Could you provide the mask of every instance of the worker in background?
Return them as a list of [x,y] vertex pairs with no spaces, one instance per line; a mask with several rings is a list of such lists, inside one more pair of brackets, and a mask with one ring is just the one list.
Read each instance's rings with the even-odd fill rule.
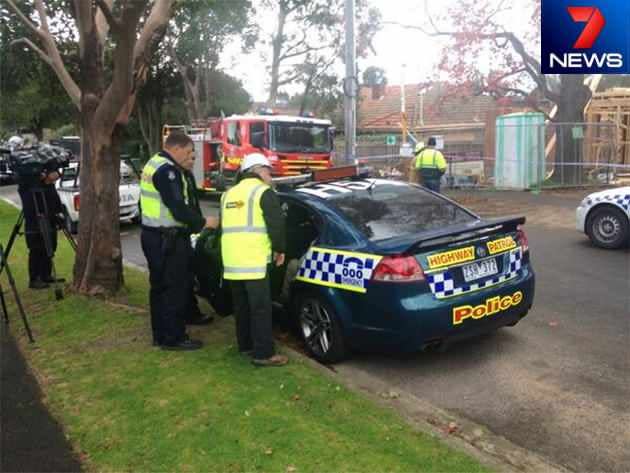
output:
[[440,184],[442,175],[445,173],[447,166],[446,161],[443,155],[439,150],[435,149],[436,145],[436,141],[435,137],[430,137],[427,142],[427,146],[423,148],[416,154],[415,167],[422,181],[422,185],[435,192],[440,192]]
[[185,325],[188,313],[191,309],[191,301],[193,278],[191,263],[193,251],[191,245],[190,235],[206,228],[215,228],[219,225],[216,217],[203,217],[200,212],[194,189],[186,175],[192,170],[194,162],[193,142],[186,134],[172,133],[165,139],[164,150],[151,158],[142,170],[141,185],[142,230],[141,237],[142,248],[148,262],[150,277],[150,303],[153,344],[167,350],[193,350],[201,348],[202,342],[187,337]]
[[422,152],[425,148],[425,143],[422,141],[418,141],[415,146],[414,151],[414,157],[410,160],[409,171],[409,183],[415,183],[421,185],[423,184],[419,171],[416,167],[416,158],[418,154]]
[[281,366],[288,362],[288,357],[275,353],[272,329],[272,306],[270,280],[271,263],[281,267],[285,261],[286,241],[284,216],[277,197],[271,186],[272,182],[271,165],[264,155],[257,153],[246,155],[241,166],[241,173],[237,185],[227,191],[221,199],[221,228],[222,232],[221,245],[225,279],[230,281],[233,299],[236,322],[236,332],[239,351],[252,357],[252,363],[261,366]]

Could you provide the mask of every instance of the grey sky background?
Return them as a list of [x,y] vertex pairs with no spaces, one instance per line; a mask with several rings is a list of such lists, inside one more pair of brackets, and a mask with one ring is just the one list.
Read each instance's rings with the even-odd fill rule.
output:
[[[441,48],[446,39],[425,36],[421,31],[405,29],[398,26],[386,24],[373,40],[376,54],[359,61],[361,71],[370,66],[382,67],[386,72],[389,85],[400,84],[404,77],[405,83],[415,83],[435,77],[435,69],[440,59]],[[269,53],[268,48],[258,48],[250,54],[244,55],[237,44],[231,44],[222,55],[221,66],[229,73],[241,79],[245,88],[255,100],[260,101],[267,99],[268,74],[266,68],[267,64],[261,57],[261,53]],[[423,0],[370,0],[371,5],[377,7],[381,12],[383,21],[417,25],[428,27]],[[509,10],[502,15],[504,23],[511,29],[520,33],[530,26],[522,13],[526,10],[526,3],[521,0],[508,1]],[[460,0],[428,0],[429,9],[433,18],[447,14],[449,8]],[[276,22],[273,12],[262,12],[259,23],[262,35],[269,35],[273,32]],[[490,68],[492,57],[481,58],[480,66],[484,71]],[[285,89],[290,93],[300,91],[299,87]],[[441,23],[439,27],[447,27],[446,23]]]

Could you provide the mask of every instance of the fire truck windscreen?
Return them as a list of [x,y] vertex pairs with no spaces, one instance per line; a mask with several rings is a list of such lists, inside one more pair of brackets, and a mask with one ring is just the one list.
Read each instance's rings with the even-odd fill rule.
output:
[[324,125],[297,123],[290,123],[276,122],[269,124],[270,145],[270,149],[279,152],[324,153],[329,153],[331,150],[331,139],[329,133],[329,125]]

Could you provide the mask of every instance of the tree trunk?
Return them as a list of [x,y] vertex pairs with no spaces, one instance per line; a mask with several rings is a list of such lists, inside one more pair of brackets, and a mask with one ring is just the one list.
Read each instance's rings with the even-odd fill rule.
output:
[[82,126],[82,153],[80,177],[80,208],[79,243],[74,268],[74,285],[79,292],[88,292],[92,295],[97,294],[112,294],[117,292],[123,284],[122,255],[120,236],[119,209],[120,153],[118,132],[111,136],[106,136],[98,125],[85,116]]
[[96,29],[92,28],[84,37],[85,52],[81,58],[81,152],[79,230],[78,246],[74,267],[74,286],[79,292],[106,295],[115,293],[121,288],[123,281],[122,256],[119,227],[119,192],[120,170],[119,139],[120,128],[116,126],[113,133],[102,123],[96,120],[96,113],[105,91],[103,80],[104,76],[101,48]]
[[278,27],[272,41],[273,47],[273,52],[271,72],[271,81],[268,102],[268,106],[271,107],[275,106],[278,95],[281,58],[282,48],[284,40],[284,30],[287,14],[283,4],[281,4],[278,15]]
[[143,103],[138,103],[136,111],[141,132],[149,153],[151,156],[157,153],[161,148],[161,100],[157,99],[153,99]]
[[316,74],[316,70],[313,70],[308,79],[305,85],[304,89],[300,103],[300,107],[299,114],[301,116],[304,114],[306,106],[308,100],[308,96],[311,90],[313,81]]
[[581,163],[583,152],[583,140],[573,138],[572,124],[584,122],[584,110],[592,95],[590,89],[584,83],[584,75],[561,75],[560,99],[557,104],[558,110],[555,120],[557,124],[555,128],[556,134],[556,156],[553,180],[564,185],[575,185],[581,183],[582,170],[581,166],[572,163]]

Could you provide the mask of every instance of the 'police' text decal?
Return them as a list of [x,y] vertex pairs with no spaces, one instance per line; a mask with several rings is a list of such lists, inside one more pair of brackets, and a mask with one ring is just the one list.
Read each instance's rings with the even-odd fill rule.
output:
[[367,283],[371,278],[373,271],[380,260],[382,256],[311,247],[305,256],[298,272],[297,280],[325,286],[338,288],[356,292],[365,293]]

